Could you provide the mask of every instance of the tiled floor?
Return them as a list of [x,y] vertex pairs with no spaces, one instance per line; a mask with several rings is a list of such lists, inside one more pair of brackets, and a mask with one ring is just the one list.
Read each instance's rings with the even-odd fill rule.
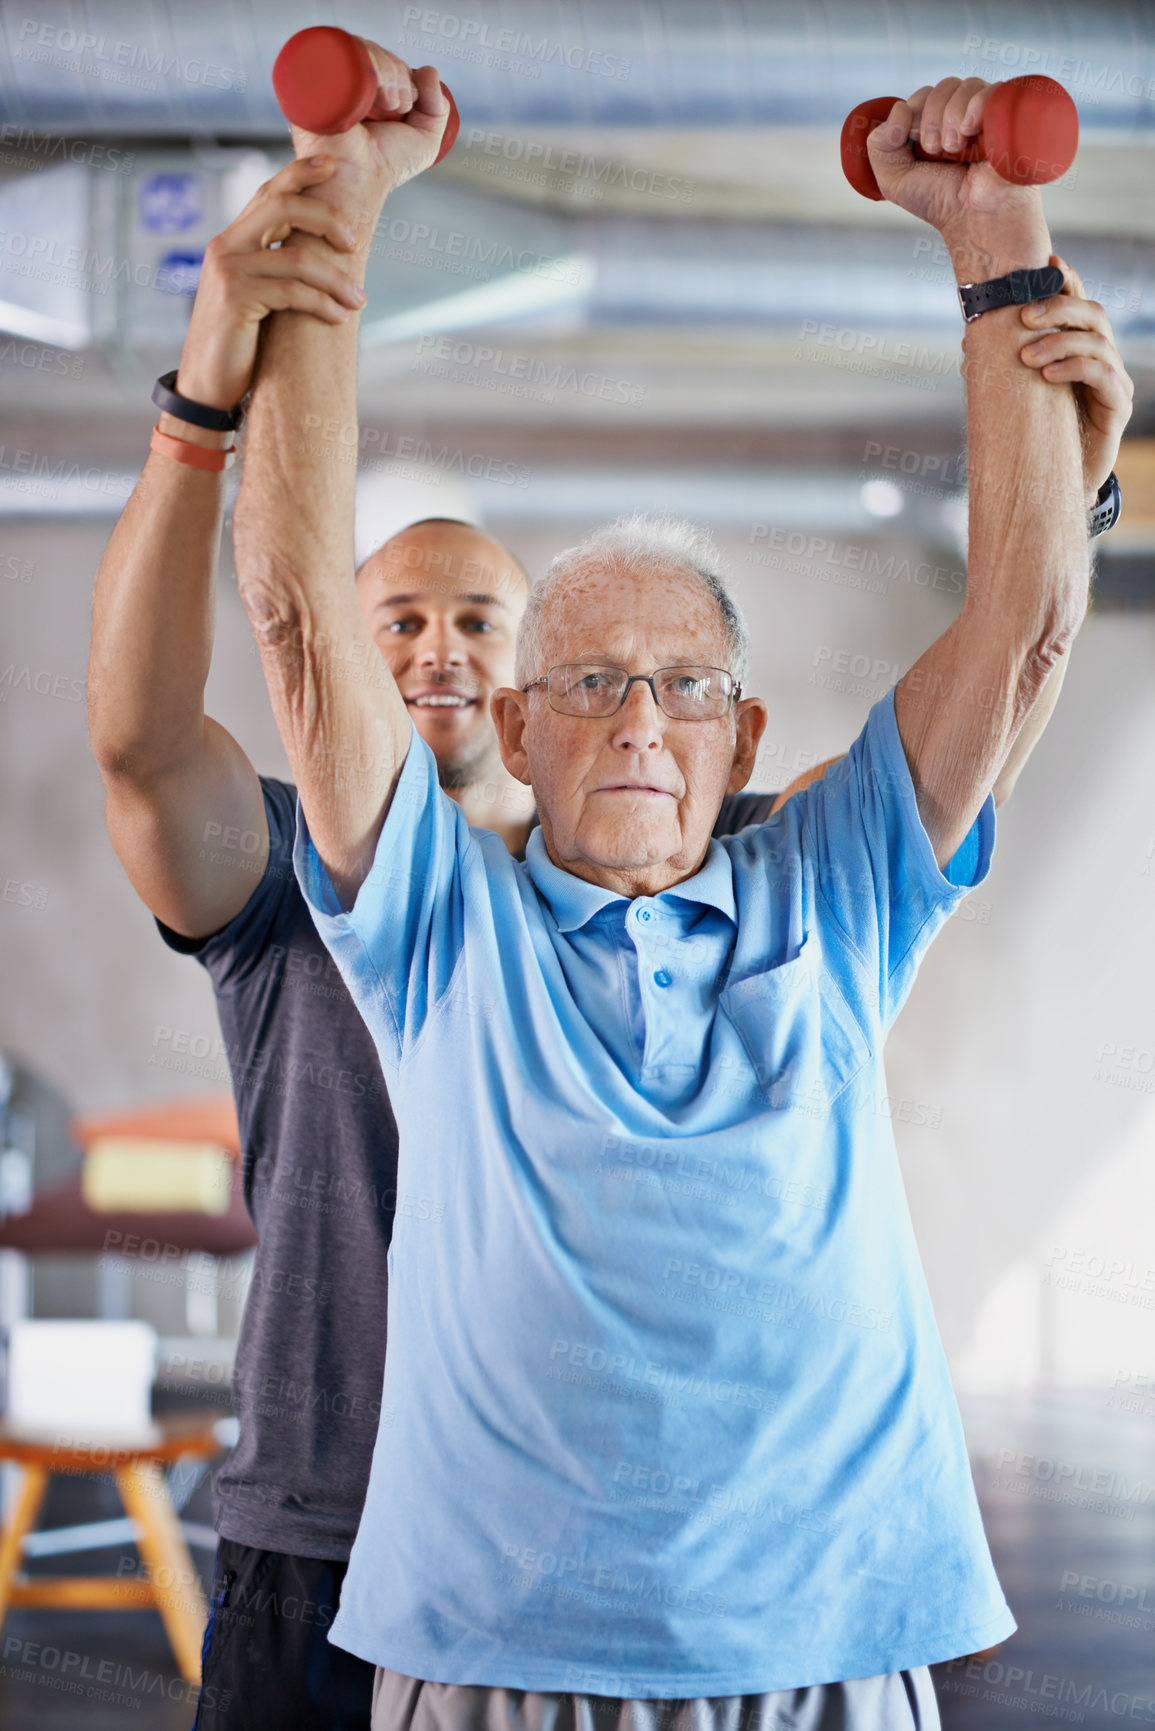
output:
[[[936,1677],[945,1731],[1021,1731],[1032,1723],[1081,1725],[1092,1731],[1155,1724],[1155,1415],[1122,1414],[1096,1400],[968,1403],[965,1416],[980,1497],[996,1566],[1020,1626],[1018,1633],[987,1661],[937,1667]],[[0,1632],[0,1725],[7,1731],[187,1731],[193,1720],[193,1692],[178,1677],[157,1614],[11,1612]],[[119,1512],[113,1490],[83,1481],[55,1482],[44,1524],[110,1517]],[[90,1553],[76,1561],[77,1568],[117,1570],[117,1552]],[[199,1489],[187,1512],[190,1520],[209,1521],[207,1486]],[[196,1551],[195,1558],[208,1571],[209,1554]]]
[[1018,1731],[1031,1722],[1080,1724],[1090,1729],[1155,1724],[1155,1414],[1131,1414],[1107,1408],[1104,1394],[1076,1404],[1070,1400],[968,1403],[964,1415],[986,1530],[1004,1590],[1020,1627],[987,1663],[936,1668],[943,1725],[951,1731]]

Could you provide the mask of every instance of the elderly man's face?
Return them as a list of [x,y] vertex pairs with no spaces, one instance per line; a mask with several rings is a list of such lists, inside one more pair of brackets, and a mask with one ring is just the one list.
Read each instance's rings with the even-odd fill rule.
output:
[[[635,684],[618,713],[601,718],[562,715],[551,708],[544,685],[527,692],[500,691],[492,707],[506,768],[534,788],[544,840],[552,861],[576,875],[629,895],[652,894],[694,873],[702,861],[723,795],[746,785],[766,716],[761,700],[745,699],[716,720],[673,720],[656,705],[648,685]],[[644,674],[672,664],[728,667],[723,625],[717,603],[701,584],[681,573],[657,568],[638,577],[611,568],[588,577],[546,609],[541,665],[530,669],[532,679],[565,662],[601,663]]]

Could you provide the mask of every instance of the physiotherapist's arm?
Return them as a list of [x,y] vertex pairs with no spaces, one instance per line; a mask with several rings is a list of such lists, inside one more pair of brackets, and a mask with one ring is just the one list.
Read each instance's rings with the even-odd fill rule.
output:
[[839,757],[835,756],[810,767],[801,773],[783,790],[777,795],[770,809],[770,816],[779,811],[789,798],[802,791],[814,781],[823,778],[827,769],[835,762],[839,761]]
[[[260,780],[240,744],[204,711],[204,690],[212,656],[217,566],[225,495],[226,472],[192,468],[153,451],[110,539],[95,582],[88,687],[90,740],[106,787],[106,819],[112,844],[141,899],[166,925],[191,938],[203,938],[227,925],[250,900],[267,862],[270,835]],[[301,242],[326,229],[335,239],[334,216],[308,194],[330,171],[294,161],[262,186],[235,220],[209,243],[175,382],[182,397],[225,410],[246,396],[254,373],[260,324],[273,307],[295,306],[309,317],[334,319],[347,285],[338,263],[319,260],[311,250],[265,251],[261,241],[297,226]],[[160,430],[187,443],[221,451],[234,444],[234,434],[208,430],[160,411]],[[245,851],[227,838],[246,837]]]
[[[1072,394],[1049,389],[1044,377],[1020,364],[1020,351],[1031,338],[1015,305],[985,314],[968,329],[966,367],[969,457],[969,539],[967,596],[959,615],[899,683],[894,700],[897,723],[916,793],[919,813],[940,867],[952,859],[1005,765],[1017,737],[1069,651],[1087,609],[1089,554],[1078,419]],[[981,281],[1048,264],[1052,249],[1038,188],[1008,186],[984,163],[955,167],[913,162],[907,142],[918,109],[924,141],[951,128],[965,136],[979,131],[990,86],[951,80],[894,107],[886,126],[870,136],[869,154],[884,195],[940,228],[960,282]],[[878,148],[889,127],[888,149]]]
[[[354,585],[354,517],[357,441],[357,316],[333,325],[287,310],[267,319],[248,417],[245,471],[233,521],[238,585],[255,631],[277,724],[293,771],[312,841],[343,906],[350,907],[370,865],[412,736],[408,712],[364,622]],[[375,225],[388,192],[433,162],[448,111],[433,67],[416,71],[370,44],[383,85],[397,90],[398,121],[359,124],[344,134],[325,138],[292,129],[296,156],[331,155],[338,165],[315,195],[333,203],[356,236],[354,251],[339,256],[346,272],[362,287]]]

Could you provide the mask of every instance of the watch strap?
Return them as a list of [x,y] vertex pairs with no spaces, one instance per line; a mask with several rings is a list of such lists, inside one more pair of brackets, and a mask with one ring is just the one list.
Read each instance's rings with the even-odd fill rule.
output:
[[206,471],[223,471],[232,467],[236,455],[235,446],[231,446],[226,450],[213,450],[162,432],[158,424],[153,431],[150,441],[151,449],[183,465]]
[[1115,473],[1112,471],[1098,492],[1095,504],[1089,513],[1088,534],[1092,538],[1113,528],[1118,521],[1121,513],[1121,490]]
[[1010,305],[1028,304],[1064,292],[1064,277],[1059,267],[1049,266],[1017,270],[985,282],[959,285],[958,291],[964,317],[970,323],[986,312]]
[[242,402],[227,410],[195,402],[178,394],[174,388],[179,369],[174,369],[159,377],[153,390],[151,400],[161,409],[175,417],[209,430],[221,432],[235,431],[243,422],[245,412]]

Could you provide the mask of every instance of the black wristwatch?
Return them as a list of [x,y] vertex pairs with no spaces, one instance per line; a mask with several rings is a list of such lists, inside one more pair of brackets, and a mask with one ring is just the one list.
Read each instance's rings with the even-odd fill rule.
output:
[[1061,293],[1065,287],[1063,273],[1058,267],[1048,266],[1039,268],[1018,270],[985,282],[959,285],[958,291],[964,317],[967,322],[972,322],[986,312],[1010,305],[1028,304]]
[[1113,528],[1118,521],[1121,513],[1121,490],[1115,474],[1112,470],[1097,494],[1095,504],[1089,513],[1088,534],[1092,538]]
[[152,393],[152,401],[160,408],[173,416],[212,431],[226,432],[238,430],[244,420],[245,410],[242,402],[227,410],[197,403],[178,394],[174,388],[179,369],[175,369],[158,377]]

